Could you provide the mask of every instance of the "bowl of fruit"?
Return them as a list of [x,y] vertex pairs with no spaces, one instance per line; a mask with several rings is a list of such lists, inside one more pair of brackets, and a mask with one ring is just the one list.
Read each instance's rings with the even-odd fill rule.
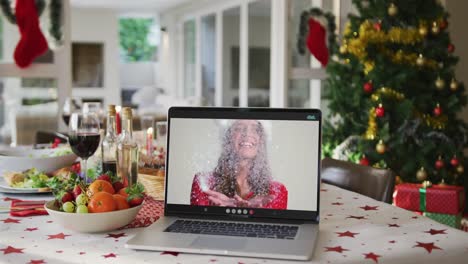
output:
[[79,232],[90,233],[105,232],[117,229],[126,225],[133,221],[141,208],[144,195],[144,187],[139,183],[126,187],[117,179],[106,174],[101,175],[95,180],[89,184],[85,184],[76,174],[63,181],[56,179],[51,185],[55,199],[46,203],[44,207],[55,222],[67,229]]

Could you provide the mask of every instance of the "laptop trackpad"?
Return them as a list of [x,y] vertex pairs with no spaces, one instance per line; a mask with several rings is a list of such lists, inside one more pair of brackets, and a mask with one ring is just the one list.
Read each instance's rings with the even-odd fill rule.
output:
[[214,236],[210,237],[199,237],[192,242],[191,247],[198,248],[214,249],[237,250],[244,248],[245,243],[245,239],[227,238],[222,238]]

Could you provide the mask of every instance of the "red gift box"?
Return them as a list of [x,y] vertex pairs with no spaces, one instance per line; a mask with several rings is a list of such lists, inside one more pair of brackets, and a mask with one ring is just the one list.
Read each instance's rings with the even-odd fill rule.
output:
[[[396,186],[394,194],[394,204],[399,207],[413,211],[420,211],[444,214],[458,214],[464,209],[464,190],[462,186],[436,185],[423,189],[421,184],[416,184],[404,183]],[[425,189],[425,196],[423,193]]]

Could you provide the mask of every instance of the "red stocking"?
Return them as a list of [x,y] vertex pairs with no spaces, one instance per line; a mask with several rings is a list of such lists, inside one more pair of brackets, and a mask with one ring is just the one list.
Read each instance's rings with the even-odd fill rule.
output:
[[29,66],[35,58],[45,53],[48,49],[48,45],[46,40],[39,27],[39,20],[35,4],[35,0],[17,0],[15,12],[17,23],[21,34],[21,38],[14,52],[14,58],[16,63],[21,69]]
[[322,66],[326,66],[328,62],[328,56],[329,58],[328,50],[325,39],[326,32],[324,27],[318,22],[311,17],[308,22],[309,22],[309,29],[306,41],[307,46],[309,50],[314,56],[322,65]]

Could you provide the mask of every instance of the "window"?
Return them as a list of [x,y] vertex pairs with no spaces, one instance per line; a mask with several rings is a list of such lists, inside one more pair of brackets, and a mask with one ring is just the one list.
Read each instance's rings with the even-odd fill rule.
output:
[[121,55],[121,59],[126,62],[149,61],[155,61],[157,48],[158,32],[157,26],[152,18],[121,18],[119,21],[119,31]]

